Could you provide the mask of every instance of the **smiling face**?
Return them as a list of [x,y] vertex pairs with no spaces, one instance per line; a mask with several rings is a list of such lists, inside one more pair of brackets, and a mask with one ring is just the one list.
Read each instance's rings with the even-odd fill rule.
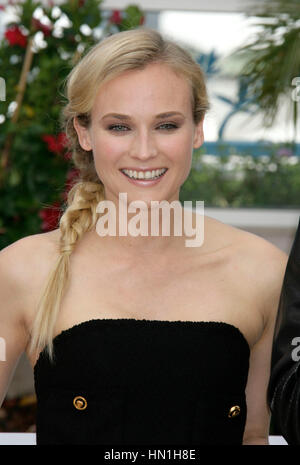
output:
[[[179,199],[180,188],[190,173],[193,149],[201,146],[203,142],[203,121],[196,125],[193,120],[190,84],[165,64],[148,64],[144,69],[128,71],[102,85],[95,99],[91,114],[91,123],[88,129],[81,127],[75,117],[74,124],[82,148],[87,151],[92,150],[97,173],[104,186],[106,199],[118,203],[120,192],[127,192],[127,201],[142,200],[148,204],[152,200],[166,200],[170,202]],[[138,176],[139,180],[132,179],[128,176]],[[144,176],[141,172],[145,173],[147,179],[141,180]],[[154,180],[153,176],[162,175]]]

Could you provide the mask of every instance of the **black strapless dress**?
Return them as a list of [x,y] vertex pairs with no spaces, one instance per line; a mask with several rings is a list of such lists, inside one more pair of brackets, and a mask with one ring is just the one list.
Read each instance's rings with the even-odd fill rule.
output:
[[119,319],[95,319],[83,322],[60,333],[53,341],[55,358],[53,364],[49,361],[46,351],[42,351],[34,368],[34,377],[37,400],[37,444],[172,445],[242,445],[247,410],[245,392],[248,374],[250,349],[246,339],[237,327],[223,322],[214,322]]

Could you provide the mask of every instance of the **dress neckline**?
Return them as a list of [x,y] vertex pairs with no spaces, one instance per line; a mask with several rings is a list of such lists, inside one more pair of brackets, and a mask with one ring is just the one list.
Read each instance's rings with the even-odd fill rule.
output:
[[[154,326],[181,326],[186,328],[196,326],[209,326],[223,328],[227,328],[235,333],[243,342],[249,355],[250,353],[250,346],[248,341],[242,331],[236,326],[228,322],[213,320],[172,320],[144,319],[126,318],[92,318],[94,319],[85,320],[70,327],[63,330],[54,337],[52,341],[54,345],[58,341],[66,337],[69,337],[72,333],[92,324],[100,325],[107,324],[131,324],[138,326],[143,323],[150,328]],[[33,368],[34,373],[35,373],[43,355],[45,352],[46,348],[41,350]]]

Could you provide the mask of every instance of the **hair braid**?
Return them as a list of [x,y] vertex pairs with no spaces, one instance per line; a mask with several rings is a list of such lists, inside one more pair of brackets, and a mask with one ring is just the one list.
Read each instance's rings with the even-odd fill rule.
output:
[[31,353],[40,350],[46,346],[48,350],[49,357],[53,360],[53,345],[52,341],[55,325],[59,312],[62,299],[68,283],[69,273],[69,258],[75,246],[85,233],[93,228],[97,222],[98,216],[96,209],[99,202],[104,199],[104,188],[102,183],[80,181],[74,185],[68,194],[67,203],[68,207],[60,219],[59,225],[61,233],[59,247],[59,256],[52,269],[38,305],[36,316],[33,326],[30,348]]
[[80,181],[72,187],[68,195],[68,207],[64,214],[60,220],[61,239],[60,242],[60,253],[71,254],[75,245],[85,232],[89,231],[95,225],[98,218],[98,215],[96,211],[97,204],[104,199],[104,192],[102,183]]

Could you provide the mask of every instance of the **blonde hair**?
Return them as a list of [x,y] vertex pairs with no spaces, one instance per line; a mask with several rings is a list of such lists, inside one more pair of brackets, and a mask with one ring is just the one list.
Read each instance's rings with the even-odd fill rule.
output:
[[204,75],[201,69],[188,52],[173,42],[165,39],[157,32],[147,28],[140,28],[122,32],[110,36],[91,48],[75,66],[67,77],[67,103],[62,112],[62,126],[67,136],[73,156],[73,161],[80,174],[77,182],[68,193],[66,208],[60,219],[59,226],[61,233],[58,259],[50,273],[39,302],[32,330],[30,348],[31,353],[40,350],[46,346],[51,360],[53,356],[53,345],[52,341],[56,321],[59,313],[61,302],[69,277],[69,258],[76,245],[85,233],[95,227],[98,217],[96,211],[97,204],[104,199],[104,187],[95,169],[92,151],[85,151],[80,145],[73,123],[75,116],[83,127],[89,127],[91,122],[90,115],[93,105],[95,96],[102,84],[128,70],[141,69],[151,63],[163,63],[169,65],[173,71],[187,79],[191,87],[193,116],[195,124],[201,121],[209,107]]

